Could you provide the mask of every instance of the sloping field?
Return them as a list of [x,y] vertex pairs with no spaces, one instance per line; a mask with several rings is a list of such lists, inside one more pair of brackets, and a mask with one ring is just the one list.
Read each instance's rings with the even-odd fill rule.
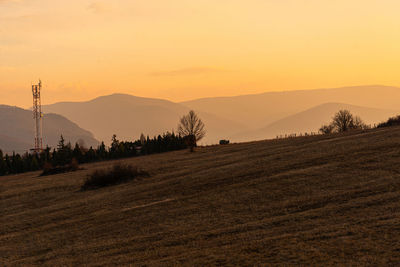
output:
[[322,265],[347,264],[358,265],[399,264],[400,258],[400,127],[339,135],[306,137],[286,140],[277,140],[200,148],[194,153],[183,151],[125,160],[148,171],[151,177],[111,187],[84,192],[79,190],[87,174],[94,169],[113,164],[112,162],[85,165],[86,170],[43,178],[34,173],[0,178],[1,213],[0,230],[0,266],[29,265],[67,266],[86,265],[146,265],[150,266],[171,265],[219,265],[318,264]]

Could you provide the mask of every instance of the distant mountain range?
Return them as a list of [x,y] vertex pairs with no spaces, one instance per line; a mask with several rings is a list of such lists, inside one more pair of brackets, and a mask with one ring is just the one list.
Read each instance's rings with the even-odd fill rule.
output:
[[[334,114],[340,109],[348,109],[360,117],[368,124],[378,123],[400,112],[400,88],[376,85],[370,86],[348,87],[328,89],[276,92],[270,92],[261,94],[226,97],[206,98],[178,103],[165,100],[140,97],[124,94],[116,94],[99,97],[89,101],[81,102],[62,102],[42,107],[44,111],[52,114],[46,114],[44,122],[44,129],[45,139],[50,146],[55,146],[61,133],[72,142],[83,139],[88,146],[97,144],[100,139],[109,146],[113,133],[121,140],[133,140],[139,138],[141,133],[152,137],[159,134],[176,129],[180,117],[187,113],[190,109],[194,109],[206,124],[207,136],[200,144],[215,144],[221,139],[230,139],[234,142],[273,138],[279,135],[295,133],[316,132],[322,124],[328,123]],[[1,106],[0,111],[0,147],[4,150],[25,150],[31,147],[33,136],[33,121],[31,112],[13,107]]]
[[[129,140],[138,139],[142,133],[151,137],[169,131],[177,129],[179,119],[189,111],[189,108],[183,105],[165,100],[139,97],[123,94],[114,94],[112,95],[99,97],[90,101],[84,102],[63,102],[45,106],[42,108],[46,111],[63,115],[78,124],[94,133],[99,140],[104,140],[106,144],[110,144],[112,135],[116,134],[118,139],[125,140]],[[206,143],[216,143],[221,138],[230,134],[240,132],[243,128],[242,124],[232,120],[219,118],[219,116],[200,110],[199,115],[206,125],[207,135],[203,142]]]
[[331,121],[334,114],[341,109],[347,109],[353,114],[362,118],[365,123],[372,126],[377,123],[381,122],[392,116],[396,115],[398,113],[393,110],[389,110],[363,107],[339,103],[326,103],[286,117],[285,117],[257,130],[243,132],[233,136],[231,138],[236,141],[245,141],[260,140],[270,138],[274,138],[279,135],[292,134],[316,133],[323,124],[329,124]]
[[[24,153],[33,147],[34,133],[34,123],[32,111],[10,106],[0,105],[0,147],[4,152],[11,153],[14,151],[18,153]],[[93,134],[79,127],[79,126],[60,115],[54,114],[44,114],[43,123],[43,138],[44,146],[48,145],[54,148],[58,143],[61,133],[67,142],[74,143],[82,139],[86,146],[96,146],[100,143],[93,137]]]
[[279,134],[301,132],[318,131],[321,123],[328,122],[335,112],[342,108],[348,108],[359,114],[367,123],[377,123],[400,110],[398,106],[398,99],[400,99],[400,87],[373,86],[345,87],[341,88],[277,92],[270,92],[261,94],[226,97],[207,98],[178,103],[165,100],[139,97],[125,94],[116,94],[99,97],[90,101],[82,102],[63,102],[45,106],[44,110],[62,115],[94,133],[99,140],[103,140],[108,144],[112,135],[116,134],[121,140],[131,140],[139,137],[141,133],[151,136],[176,129],[179,118],[191,109],[197,111],[206,124],[207,136],[201,143],[206,144],[215,144],[221,139],[230,138],[234,141],[247,141],[253,138],[262,139],[274,137]]
[[180,103],[196,110],[206,110],[223,118],[228,118],[237,122],[243,124],[252,129],[258,129],[266,126],[276,121],[325,103],[344,103],[357,106],[381,109],[396,110],[400,110],[400,88],[377,85],[367,86],[348,87],[329,89],[306,90],[294,91],[271,92],[260,94],[227,97],[205,98]]

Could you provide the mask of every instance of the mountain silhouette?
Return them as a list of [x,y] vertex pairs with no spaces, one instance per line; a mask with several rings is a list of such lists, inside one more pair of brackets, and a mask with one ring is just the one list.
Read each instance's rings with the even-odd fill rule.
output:
[[[151,137],[177,128],[179,119],[189,111],[189,107],[166,100],[140,97],[124,94],[112,94],[114,95],[102,96],[92,100],[84,102],[62,102],[49,105],[43,107],[44,110],[62,115],[84,127],[94,133],[99,140],[104,140],[106,144],[110,143],[112,135],[116,134],[118,139],[125,140],[139,139],[141,132]],[[243,126],[239,123],[226,119],[222,119],[215,115],[202,111],[198,111],[199,117],[205,122],[207,134],[205,138],[201,143],[215,143],[233,133],[243,131]]]
[[259,94],[228,97],[204,98],[180,103],[195,110],[206,110],[223,118],[228,118],[244,125],[252,129],[258,129],[283,118],[325,103],[345,103],[353,105],[380,109],[399,110],[400,88],[378,85],[373,85],[369,86],[364,86],[348,87],[329,89],[304,90],[294,91],[270,92]]
[[[21,108],[3,105],[0,105],[0,149],[8,153],[14,152],[23,153],[33,148],[34,134],[34,122],[32,112]],[[97,146],[99,142],[95,139],[91,133],[81,128],[76,124],[70,121],[61,115],[53,114],[44,114],[43,121],[43,142],[44,146],[48,145],[54,148],[58,143],[61,133],[67,142],[74,143],[81,139],[87,147],[92,146]]]
[[[317,131],[321,123],[327,123],[335,112],[345,106],[358,112],[362,119],[371,124],[379,122],[396,113],[400,96],[400,88],[377,85],[371,86],[364,86],[309,90],[274,92],[260,94],[229,97],[205,98],[179,103],[158,99],[139,97],[126,94],[116,94],[99,97],[89,101],[81,102],[62,102],[44,106],[44,110],[62,115],[94,133],[95,137],[109,145],[112,134],[116,134],[120,140],[131,140],[139,138],[141,133],[151,136],[176,129],[179,118],[191,109],[195,110],[206,124],[207,136],[200,144],[215,144],[221,139],[232,137],[232,141],[272,138],[278,134],[295,133]],[[321,105],[318,110],[296,115],[310,109],[315,108]],[[291,122],[291,116],[297,116],[295,120]]]

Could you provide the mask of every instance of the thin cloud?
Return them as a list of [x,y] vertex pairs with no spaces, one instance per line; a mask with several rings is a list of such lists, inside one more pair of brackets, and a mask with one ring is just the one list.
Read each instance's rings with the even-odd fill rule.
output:
[[205,67],[193,67],[191,68],[186,68],[175,70],[166,71],[154,72],[150,73],[151,76],[173,76],[190,75],[207,74],[211,73],[220,72],[221,70],[213,68]]

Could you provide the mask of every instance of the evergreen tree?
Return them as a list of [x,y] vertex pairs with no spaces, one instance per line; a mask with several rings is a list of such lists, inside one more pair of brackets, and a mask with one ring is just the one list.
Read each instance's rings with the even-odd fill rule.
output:
[[6,172],[7,174],[12,173],[12,167],[11,160],[8,154],[6,154],[5,159],[5,163],[7,172]]
[[37,159],[35,156],[33,157],[32,158],[30,166],[30,171],[35,171],[40,169],[40,167]]
[[146,138],[143,133],[141,133],[140,140],[140,144],[143,146],[145,144],[146,140]]
[[91,146],[86,154],[87,162],[92,162],[96,160],[96,155],[95,151]]
[[119,143],[120,143],[118,139],[117,140],[115,133],[112,137],[112,141],[110,149],[110,153],[112,158],[117,158],[118,156]]
[[98,150],[98,154],[99,160],[103,160],[107,158],[107,153],[106,148],[104,142],[102,142],[99,146],[97,150]]
[[7,174],[7,168],[4,158],[2,150],[0,150],[0,175],[4,175]]
[[60,138],[59,142],[57,146],[57,150],[60,151],[64,149],[65,147],[65,140],[62,134],[60,137]]
[[76,142],[75,147],[72,153],[72,157],[76,159],[79,163],[82,163],[84,159],[83,156],[83,152],[79,144],[77,143]]

